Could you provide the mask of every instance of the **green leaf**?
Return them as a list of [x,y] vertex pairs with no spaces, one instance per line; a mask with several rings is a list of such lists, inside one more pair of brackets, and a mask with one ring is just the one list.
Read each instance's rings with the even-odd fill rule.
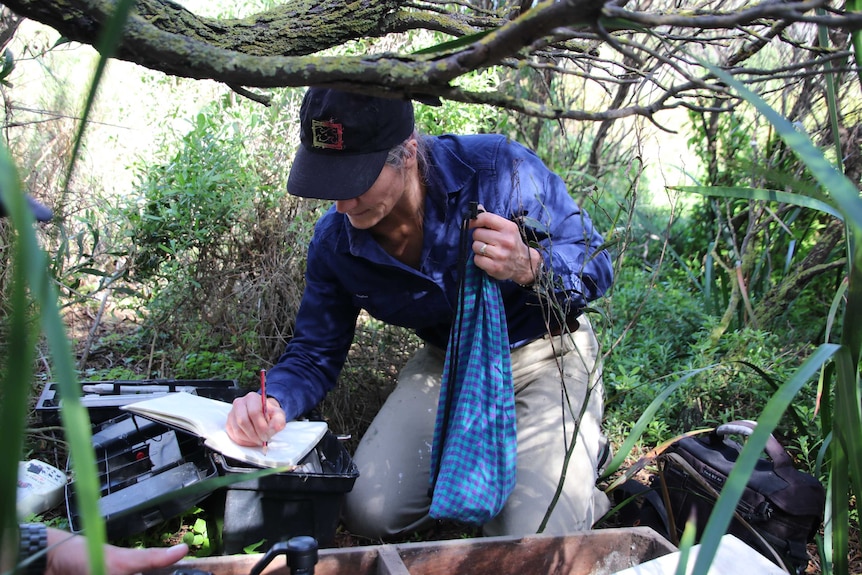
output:
[[690,193],[695,193],[705,196],[758,200],[763,201],[773,201],[817,210],[831,215],[839,219],[844,220],[843,214],[833,206],[821,200],[808,196],[795,193],[759,188],[712,186],[673,186],[669,189]]
[[10,75],[15,68],[15,62],[13,54],[10,49],[6,49],[3,54],[2,66],[0,66],[0,82],[5,83],[5,79]]
[[259,541],[244,547],[243,550],[244,553],[249,554],[258,553],[261,546],[265,543],[265,539]]
[[413,52],[414,55],[423,55],[436,54],[451,51],[471,44],[483,38],[495,30],[491,29],[464,36],[437,44],[433,46]]
[[195,522],[193,528],[194,532],[200,534],[207,534],[207,525],[206,520],[202,518],[198,518]]

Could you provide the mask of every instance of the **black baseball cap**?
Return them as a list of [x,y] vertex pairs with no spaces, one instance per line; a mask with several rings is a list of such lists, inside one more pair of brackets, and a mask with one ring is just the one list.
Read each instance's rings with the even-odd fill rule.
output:
[[288,192],[296,196],[332,200],[350,199],[365,193],[375,182],[383,168],[390,150],[408,139],[414,128],[414,115],[412,102],[408,100],[387,99],[329,89],[311,87],[305,94],[300,111],[301,144],[294,159],[287,183]]

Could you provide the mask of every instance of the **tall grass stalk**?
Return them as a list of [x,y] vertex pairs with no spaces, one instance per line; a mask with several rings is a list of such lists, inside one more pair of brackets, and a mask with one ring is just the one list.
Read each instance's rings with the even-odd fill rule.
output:
[[[86,508],[86,515],[82,512],[85,527],[91,536],[90,553],[94,573],[104,573],[102,546],[105,540],[105,528],[97,507],[99,493],[94,454],[92,448],[89,417],[78,397],[78,386],[69,344],[59,311],[57,293],[47,273],[47,257],[38,245],[33,227],[33,216],[28,212],[16,169],[6,148],[0,150],[0,192],[8,209],[16,235],[12,262],[14,287],[8,347],[8,365],[2,381],[4,431],[8,433],[6,441],[0,442],[2,462],[16,462],[20,459],[27,400],[33,385],[33,331],[30,326],[31,297],[49,349],[63,398],[62,417],[77,482],[80,486],[80,504]],[[15,500],[17,465],[4,465],[1,486],[3,541],[17,528],[15,521]],[[30,298],[25,292],[29,286]]]
[[[9,302],[11,309],[7,330],[6,352],[7,364],[0,380],[0,418],[4,423],[5,441],[0,442],[0,461],[5,462],[0,469],[0,546],[6,550],[17,535],[16,516],[17,465],[13,462],[19,461],[27,408],[27,400],[32,384],[32,368],[34,349],[29,317],[30,301],[26,291],[28,241],[19,239],[14,241],[12,261],[23,262],[13,269]],[[20,229],[28,229],[33,223],[33,216],[28,214],[24,199],[19,189],[16,170],[4,147],[0,152],[0,192],[7,213],[14,226]]]
[[[48,275],[47,257],[38,245],[33,228],[33,216],[28,214],[17,171],[7,150],[0,151],[0,192],[8,209],[16,235],[14,255],[11,264],[13,268],[13,305],[8,346],[10,363],[1,382],[3,398],[2,419],[9,435],[6,441],[0,443],[0,460],[7,462],[20,460],[28,394],[33,386],[33,339],[28,323],[29,304],[25,291],[26,284],[35,303],[41,327],[53,364],[53,371],[62,400],[61,417],[68,445],[83,529],[87,535],[91,572],[97,575],[105,573],[103,546],[106,540],[106,527],[98,508],[99,486],[89,416],[80,399],[80,391],[69,342],[59,309],[57,292]],[[100,56],[89,91],[81,124],[76,136],[67,174],[66,187],[71,177],[89,115],[95,101],[98,86],[108,61],[121,37],[124,24],[134,0],[123,0],[117,3],[113,16],[106,23],[99,45]],[[15,498],[17,466],[4,465],[3,478],[0,488],[0,518],[3,530],[0,540],[5,541],[11,532],[17,528],[15,520]]]

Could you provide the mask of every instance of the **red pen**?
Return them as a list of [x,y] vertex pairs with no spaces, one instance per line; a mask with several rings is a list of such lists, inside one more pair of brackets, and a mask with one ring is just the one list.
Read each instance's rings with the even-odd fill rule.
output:
[[[267,412],[266,380],[266,370],[262,369],[260,371],[260,392],[262,404],[262,411],[265,418],[268,423]],[[267,452],[268,442],[264,440],[263,445],[263,453],[265,456]]]

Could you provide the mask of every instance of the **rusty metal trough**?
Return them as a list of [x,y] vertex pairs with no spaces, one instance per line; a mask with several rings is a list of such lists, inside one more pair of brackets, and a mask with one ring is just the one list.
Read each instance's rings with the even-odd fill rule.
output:
[[[495,537],[415,543],[387,544],[349,548],[321,549],[314,575],[608,575],[674,551],[675,547],[651,529],[644,527],[595,530],[559,536],[535,535],[523,537]],[[249,573],[263,555],[254,554],[184,560],[178,567],[199,569],[218,575],[244,575]],[[285,560],[281,556],[262,571],[266,574],[289,574]],[[169,575],[177,567],[149,572],[153,575]]]

